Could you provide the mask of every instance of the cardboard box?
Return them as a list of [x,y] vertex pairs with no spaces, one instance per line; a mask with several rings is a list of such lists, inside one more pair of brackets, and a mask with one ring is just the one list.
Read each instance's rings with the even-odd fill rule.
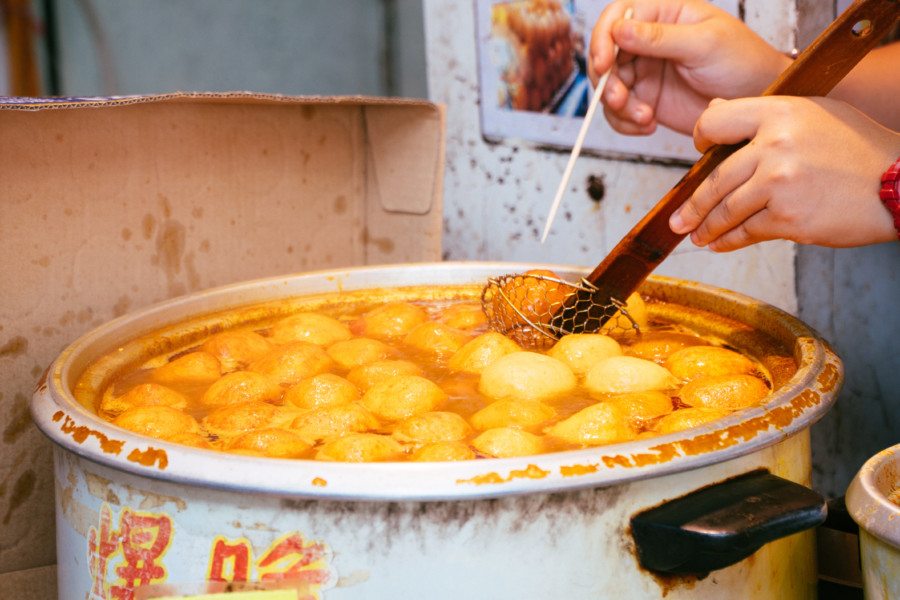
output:
[[230,282],[323,268],[440,259],[444,116],[442,108],[429,102],[367,98],[306,98],[242,94],[193,94],[0,104],[0,470],[0,574],[29,569],[15,576],[17,583],[55,563],[52,468],[49,444],[30,422],[27,404],[37,379],[60,351],[82,333],[115,317],[157,301]]

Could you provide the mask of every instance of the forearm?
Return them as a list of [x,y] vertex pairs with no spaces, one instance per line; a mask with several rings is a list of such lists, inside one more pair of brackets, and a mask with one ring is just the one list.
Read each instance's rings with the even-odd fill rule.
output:
[[900,43],[895,43],[874,50],[856,66],[852,72],[835,88],[830,97],[847,102],[868,115],[883,125],[895,131],[900,131]]

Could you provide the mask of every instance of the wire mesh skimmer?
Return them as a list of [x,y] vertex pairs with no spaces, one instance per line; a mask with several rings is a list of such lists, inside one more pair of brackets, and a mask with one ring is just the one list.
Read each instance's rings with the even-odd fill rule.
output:
[[482,307],[492,329],[501,332],[528,348],[545,348],[551,346],[562,336],[573,333],[590,333],[600,331],[613,334],[619,333],[640,332],[638,324],[628,312],[624,300],[612,299],[607,303],[598,303],[598,288],[585,279],[575,282],[567,281],[548,270],[533,270],[520,274],[509,274],[489,279],[482,292]]

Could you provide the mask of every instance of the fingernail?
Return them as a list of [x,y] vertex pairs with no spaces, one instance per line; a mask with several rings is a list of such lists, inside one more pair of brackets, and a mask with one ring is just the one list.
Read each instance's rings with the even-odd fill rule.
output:
[[680,212],[676,212],[671,216],[669,221],[670,229],[675,233],[679,234],[686,233],[687,229],[683,219]]
[[700,237],[696,231],[691,234],[691,240],[693,244],[699,247],[704,247],[706,244]]

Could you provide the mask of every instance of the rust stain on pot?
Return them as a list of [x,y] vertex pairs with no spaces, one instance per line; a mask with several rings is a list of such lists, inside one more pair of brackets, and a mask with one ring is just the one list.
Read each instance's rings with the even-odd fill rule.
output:
[[[821,395],[811,390],[804,390],[787,405],[773,408],[763,415],[726,428],[697,436],[693,438],[651,447],[652,453],[645,453],[626,455],[609,455],[601,456],[600,460],[608,468],[622,467],[627,468],[640,467],[668,462],[682,455],[687,456],[708,453],[725,449],[750,440],[774,427],[780,430],[788,426],[798,417],[821,402]],[[580,472],[572,467],[563,467],[568,470],[562,475],[569,476],[589,474],[597,471],[585,468]]]
[[822,392],[827,393],[834,390],[840,380],[840,373],[836,365],[832,363],[827,363],[817,378],[817,383]]
[[119,455],[125,442],[120,440],[113,440],[109,438],[101,432],[85,426],[78,426],[72,418],[59,411],[53,415],[53,421],[58,421],[63,417],[63,422],[60,427],[61,432],[71,436],[76,443],[81,444],[91,436],[96,437],[104,453]]
[[704,579],[706,575],[701,576],[695,575],[664,575],[648,571],[644,571],[652,576],[661,589],[661,597],[664,598],[671,592],[677,589],[693,589],[700,580]]
[[633,454],[629,458],[621,455],[613,456],[604,456],[600,458],[607,468],[613,468],[617,466],[628,467],[640,467],[668,462],[680,455],[676,444],[671,443],[650,447],[651,452],[647,453]]
[[564,477],[580,476],[590,474],[597,472],[599,468],[599,464],[589,464],[585,465],[565,465],[560,467],[560,474]]
[[85,479],[89,494],[100,500],[120,507],[122,503],[119,497],[111,488],[112,482],[108,479],[99,476],[89,472],[85,471]]
[[63,520],[83,537],[86,537],[91,526],[97,519],[97,513],[93,511],[87,506],[76,499],[74,494],[77,481],[71,471],[68,478],[69,486],[63,486],[58,480],[56,489]]
[[541,479],[550,474],[550,471],[546,471],[533,464],[529,464],[525,469],[511,471],[508,476],[504,478],[497,473],[493,472],[467,479],[460,479],[455,482],[458,484],[473,484],[477,485],[506,483],[516,479]]
[[[37,383],[35,388],[35,392],[43,392],[48,387],[48,383],[49,373],[50,367],[48,366],[43,372]],[[58,414],[62,415],[61,410]]]
[[641,466],[653,464],[658,464],[662,462],[667,462],[675,458],[679,455],[676,448],[671,444],[665,444],[649,448],[656,453],[650,454],[646,453],[634,455],[634,459],[637,466]]
[[494,472],[485,474],[477,476],[469,479],[468,480],[460,479],[455,482],[458,484],[469,483],[478,485],[485,484],[497,484],[507,481],[498,474]]
[[634,466],[634,464],[630,457],[628,457],[621,455],[616,455],[612,456],[605,456],[601,457],[602,462],[606,465],[607,468],[614,468],[615,466],[630,467]]
[[621,546],[624,552],[632,556],[640,573],[650,576],[660,588],[660,598],[666,598],[672,592],[678,590],[690,590],[695,588],[698,582],[706,579],[710,573],[684,574],[665,574],[646,569],[640,562],[631,527],[629,526],[619,530]]
[[164,449],[159,449],[149,446],[146,450],[142,451],[136,448],[127,456],[127,460],[149,467],[153,466],[158,463],[158,469],[165,470],[168,465],[168,459],[167,454]]
[[327,481],[323,478],[319,477],[315,477],[311,482],[313,486],[319,487],[323,487],[327,486]]
[[179,497],[159,494],[154,493],[143,490],[134,490],[130,487],[126,486],[130,494],[138,494],[143,495],[143,498],[138,506],[139,510],[151,511],[159,509],[168,503],[174,504],[179,511],[183,511],[187,509],[187,504],[185,500]]

